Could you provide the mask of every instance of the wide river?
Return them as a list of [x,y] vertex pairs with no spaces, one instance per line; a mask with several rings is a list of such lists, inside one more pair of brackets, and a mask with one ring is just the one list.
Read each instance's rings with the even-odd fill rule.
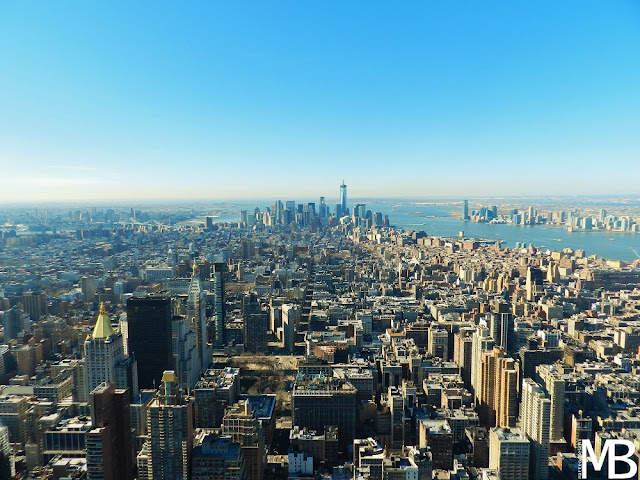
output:
[[519,242],[555,250],[567,248],[584,250],[587,255],[597,255],[604,258],[631,261],[639,257],[633,251],[640,253],[640,234],[604,231],[584,231],[574,230],[571,234],[564,228],[539,225],[535,226],[524,226],[505,224],[476,223],[469,221],[462,222],[458,217],[460,206],[427,205],[414,202],[367,203],[367,209],[387,214],[392,225],[405,229],[423,230],[431,236],[448,237],[457,237],[460,231],[464,231],[465,237],[470,237],[503,241],[503,246],[512,248]]

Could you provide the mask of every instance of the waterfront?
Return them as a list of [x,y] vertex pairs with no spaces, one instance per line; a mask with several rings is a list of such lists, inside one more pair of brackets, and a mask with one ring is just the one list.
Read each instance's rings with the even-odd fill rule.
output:
[[[632,261],[638,258],[634,251],[640,252],[640,234],[628,232],[575,230],[570,233],[566,228],[551,226],[478,223],[459,220],[461,201],[433,203],[417,200],[352,199],[350,203],[352,207],[358,203],[365,203],[367,210],[388,215],[391,225],[401,229],[423,230],[432,236],[457,238],[461,230],[466,237],[491,240],[501,240],[503,247],[515,248],[517,242],[541,248],[555,250],[567,248],[584,250],[587,255],[597,255],[602,258],[627,261]],[[240,209],[246,209],[250,201],[238,201],[225,204],[225,208],[219,210],[219,217],[215,218],[215,222],[235,222],[239,220]],[[259,201],[261,210],[273,202],[263,200]],[[334,203],[329,199],[328,204],[330,208],[335,207]]]
[[604,258],[628,261],[632,261],[639,257],[632,250],[640,251],[640,235],[634,233],[602,231],[588,231],[574,230],[571,234],[564,228],[539,225],[527,226],[504,224],[475,223],[468,221],[462,221],[451,212],[460,209],[459,204],[424,205],[419,202],[379,202],[368,204],[366,208],[388,214],[392,225],[405,229],[423,230],[432,236],[457,237],[461,230],[466,237],[501,240],[503,246],[514,248],[517,242],[529,244],[554,250],[568,248],[584,250],[587,255],[597,255]]

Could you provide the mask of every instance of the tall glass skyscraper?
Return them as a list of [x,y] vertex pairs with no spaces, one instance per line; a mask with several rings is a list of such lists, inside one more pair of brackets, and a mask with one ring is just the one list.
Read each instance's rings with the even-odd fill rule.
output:
[[347,204],[347,187],[344,183],[344,180],[342,184],[340,187],[340,201],[341,215],[348,215]]

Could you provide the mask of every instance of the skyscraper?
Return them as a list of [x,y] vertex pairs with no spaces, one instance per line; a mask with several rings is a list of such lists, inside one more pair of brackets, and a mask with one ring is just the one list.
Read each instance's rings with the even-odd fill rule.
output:
[[23,310],[28,314],[33,322],[37,322],[43,316],[47,313],[47,305],[45,293],[40,291],[37,292],[29,291],[22,295]]
[[195,335],[195,340],[198,356],[198,362],[201,369],[205,369],[211,361],[211,357],[208,344],[208,338],[206,326],[206,296],[200,284],[197,264],[194,259],[191,281],[189,287],[187,305],[187,314],[190,321],[192,329]]
[[469,212],[469,207],[468,200],[464,200],[463,207],[463,220],[468,220],[470,219]]
[[222,262],[213,263],[213,270],[212,274],[213,278],[214,308],[214,333],[215,337],[213,343],[215,351],[221,351],[224,347],[226,342],[225,327],[225,288],[224,284],[226,268],[226,264]]
[[250,352],[261,353],[265,353],[267,348],[267,333],[269,326],[269,316],[266,311],[263,311],[259,303],[253,294],[248,294],[243,297],[243,317],[244,331],[243,329],[245,350]]
[[472,334],[472,350],[471,373],[471,383],[477,406],[481,401],[481,371],[480,367],[483,354],[493,348],[495,342],[490,333],[490,330],[485,328],[479,328]]
[[326,197],[322,196],[320,198],[319,212],[319,216],[322,218],[326,218],[327,216],[327,207],[326,203],[325,198]]
[[92,428],[86,435],[87,463],[87,480],[131,480],[134,476],[134,448],[130,417],[130,396],[128,390],[115,388],[112,384],[103,383],[93,390],[90,395],[90,405]]
[[282,318],[283,340],[285,350],[290,353],[294,353],[296,329],[301,319],[301,310],[299,306],[292,304],[286,304],[282,306]]
[[531,441],[530,462],[530,470],[534,478],[541,480],[547,480],[549,477],[549,453],[550,431],[551,402],[547,397],[542,387],[531,379],[527,378],[523,380],[522,389],[522,397],[520,411],[520,424],[522,429]]
[[136,358],[138,369],[138,382],[140,388],[155,388],[159,383],[164,371],[171,368],[173,363],[172,354],[172,321],[171,298],[160,295],[154,295],[140,298],[130,298],[127,303],[127,316],[129,335],[129,350]]
[[482,422],[505,428],[515,427],[518,407],[517,400],[517,392],[519,373],[518,365],[513,358],[505,357],[503,348],[495,347],[492,351],[483,353],[481,361],[479,385],[480,395],[479,414]]
[[544,384],[546,390],[549,395],[551,403],[550,432],[550,441],[559,440],[563,438],[564,417],[565,382],[554,365],[541,365],[536,369]]
[[168,370],[163,373],[162,378],[163,386],[150,404],[147,417],[149,436],[149,440],[138,457],[139,478],[147,478],[155,480],[186,480],[190,479],[191,456],[193,441],[193,403],[191,398],[182,396],[177,389],[175,372]]
[[260,480],[263,478],[264,464],[266,459],[265,438],[258,421],[253,412],[251,404],[248,400],[242,400],[227,409],[223,419],[222,430],[223,435],[231,437],[231,441],[239,443],[246,461],[248,477],[249,480]]
[[80,280],[80,285],[83,296],[84,302],[96,302],[96,291],[95,278],[92,276],[83,276]]
[[192,388],[198,381],[202,370],[201,365],[201,359],[196,345],[195,334],[191,328],[192,324],[187,318],[180,316],[174,316],[172,320],[172,339],[173,367],[177,375],[178,383],[182,388]]
[[466,386],[469,387],[471,383],[471,375],[472,353],[473,342],[472,338],[473,334],[473,330],[470,326],[465,328],[461,328],[454,336],[454,355],[453,360],[460,368],[460,373]]
[[[489,317],[489,321],[491,332],[491,336],[495,340],[497,345],[503,348],[505,351],[509,351],[511,337],[513,336],[513,314],[508,312],[492,312]],[[504,306],[508,304],[500,304]]]
[[343,181],[342,185],[340,187],[340,212],[338,216],[340,217],[341,216],[348,215],[347,200],[347,186]]
[[526,286],[527,298],[528,301],[535,301],[538,296],[544,292],[543,285],[543,274],[541,270],[530,266],[527,270]]
[[97,387],[103,383],[115,384],[117,388],[128,389],[131,395],[138,395],[137,363],[133,357],[127,358],[124,353],[123,337],[121,333],[114,331],[103,304],[101,304],[98,317],[92,333],[86,340],[84,345],[85,351],[85,368],[87,396]]
[[388,387],[387,399],[387,403],[389,407],[391,415],[391,449],[398,451],[401,450],[404,445],[404,398],[402,392],[398,387],[392,386]]
[[22,311],[17,305],[12,308],[0,313],[0,316],[4,330],[4,341],[7,342],[10,340],[17,338],[20,332],[24,331],[24,321],[23,319],[24,315]]

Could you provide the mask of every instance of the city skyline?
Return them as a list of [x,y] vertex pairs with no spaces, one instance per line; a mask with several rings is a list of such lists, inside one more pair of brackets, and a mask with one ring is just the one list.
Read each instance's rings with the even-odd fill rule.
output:
[[404,2],[195,1],[21,2],[0,2],[0,368],[0,480],[296,480],[559,480],[638,477],[640,438],[640,115],[640,2],[631,0]]
[[640,46],[637,3],[623,2],[604,6],[597,2],[474,5],[456,6],[416,3],[397,5],[304,5],[287,2],[267,6],[257,3],[241,6],[198,3],[171,9],[141,3],[117,7],[84,3],[64,11],[47,2],[4,4],[0,16],[0,42],[9,47],[0,54],[5,72],[0,85],[6,94],[0,114],[0,156],[4,170],[0,202],[163,198],[172,199],[267,197],[284,187],[292,197],[307,196],[311,185],[318,195],[332,193],[337,178],[352,179],[351,197],[419,197],[503,195],[588,194],[632,194],[636,188],[625,179],[640,175],[638,121],[640,66],[629,60]]
[[[466,221],[445,206],[399,208],[411,204],[354,202],[342,184],[342,203],[279,201],[265,208],[253,205],[227,221],[197,208],[18,209],[1,211],[0,227],[0,393],[0,476],[37,480],[65,477],[92,480],[229,480],[276,480],[295,477],[426,480],[443,477],[478,479],[540,480],[573,477],[584,440],[599,448],[609,438],[637,442],[640,354],[640,259],[603,256],[563,241],[554,248],[507,244],[477,235],[477,228],[508,219],[533,242],[539,226],[558,240],[565,228],[545,229],[549,222],[581,230],[638,230],[637,220],[600,209],[596,214],[533,207],[500,209],[470,203]],[[434,232],[430,220],[440,219],[455,230],[445,237]],[[634,240],[634,234],[619,233],[614,245]],[[393,226],[393,217],[414,226],[407,230]],[[586,471],[599,469],[594,458]],[[613,233],[598,236],[608,244]]]

